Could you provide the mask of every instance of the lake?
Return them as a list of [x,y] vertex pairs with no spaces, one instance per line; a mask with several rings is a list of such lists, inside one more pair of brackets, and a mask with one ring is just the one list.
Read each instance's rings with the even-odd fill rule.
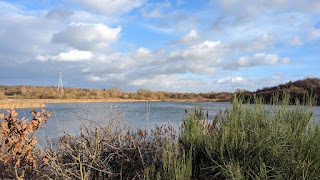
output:
[[[110,103],[77,103],[55,104],[47,104],[45,109],[51,112],[52,116],[47,120],[47,124],[41,129],[37,133],[39,143],[42,144],[45,137],[56,138],[66,132],[73,135],[79,134],[80,125],[93,126],[97,124],[106,124],[110,118],[119,118],[124,120],[124,121],[130,129],[144,128],[148,125],[149,129],[154,128],[156,124],[160,125],[169,123],[174,127],[178,129],[182,120],[186,114],[184,110],[191,111],[197,108],[202,108],[205,113],[208,109],[209,115],[209,119],[212,121],[216,113],[229,107],[231,107],[231,103],[219,102],[124,102],[117,103],[114,102]],[[33,116],[29,112],[33,109],[17,109],[20,118],[24,116],[30,119]],[[320,116],[320,107],[316,105],[314,115],[318,120]],[[1,114],[5,111],[0,110]],[[35,109],[39,111],[42,109]]]

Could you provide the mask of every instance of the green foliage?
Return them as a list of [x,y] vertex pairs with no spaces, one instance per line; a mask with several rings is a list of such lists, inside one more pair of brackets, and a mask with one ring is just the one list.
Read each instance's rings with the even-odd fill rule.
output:
[[[203,122],[189,116],[183,129],[182,139],[187,147],[193,147],[193,177],[201,179],[203,178],[224,179],[266,179],[270,178],[281,179],[318,179],[320,175],[316,170],[320,168],[320,137],[319,125],[311,122],[313,110],[312,106],[289,106],[289,98],[284,96],[283,101],[278,101],[281,105],[264,106],[260,98],[255,98],[255,105],[243,104],[243,99],[235,96],[232,108],[226,110],[224,115],[220,114],[219,120],[220,122],[219,127],[213,131],[206,131],[205,128],[201,135],[198,130],[203,126]],[[312,99],[307,103],[312,104]]]
[[146,173],[146,179],[163,179],[168,180],[172,179],[181,180],[190,179],[192,174],[192,157],[190,152],[187,153],[183,150],[182,150],[178,148],[176,142],[175,144],[172,140],[168,140],[170,141],[167,141],[162,154],[162,166],[161,170],[157,171],[156,171],[155,167],[155,163],[154,163],[149,167],[147,168]]

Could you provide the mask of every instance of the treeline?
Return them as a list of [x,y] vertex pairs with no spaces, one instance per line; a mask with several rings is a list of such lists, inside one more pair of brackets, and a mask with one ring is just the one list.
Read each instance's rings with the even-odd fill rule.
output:
[[0,99],[7,99],[5,98],[14,99],[100,99],[117,98],[126,99],[149,100],[168,100],[172,99],[179,100],[212,100],[227,101],[230,99],[231,93],[226,92],[214,93],[216,92],[204,93],[181,93],[173,92],[153,91],[144,89],[140,89],[135,92],[125,92],[119,88],[105,89],[91,89],[69,88],[64,88],[64,93],[58,93],[57,87],[53,86],[6,86],[2,85],[0,88]]
[[310,96],[314,97],[317,105],[320,105],[320,79],[318,78],[306,78],[306,79],[294,81],[290,81],[284,84],[281,84],[277,86],[269,87],[265,87],[261,89],[259,89],[255,92],[249,92],[245,91],[241,92],[237,92],[237,94],[241,94],[244,98],[248,100],[250,99],[253,101],[254,96],[258,97],[262,97],[266,103],[272,103],[272,100],[274,96],[279,96],[280,99],[284,97],[284,94],[288,94],[290,97],[290,103],[294,105],[295,101],[304,102],[307,97]]

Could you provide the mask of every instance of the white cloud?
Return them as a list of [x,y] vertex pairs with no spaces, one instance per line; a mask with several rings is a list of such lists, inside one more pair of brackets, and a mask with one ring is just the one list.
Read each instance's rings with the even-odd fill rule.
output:
[[226,46],[225,46],[219,41],[206,41],[199,43],[180,50],[176,50],[169,53],[168,58],[166,65],[165,72],[170,73],[187,73],[206,74],[211,75],[216,73],[224,57],[229,50]]
[[[135,89],[144,88],[152,90],[158,90],[160,89],[164,91],[175,92],[200,92],[203,90],[207,92],[213,91],[215,87],[213,83],[207,80],[200,76],[181,76],[173,74],[169,75],[160,75],[149,77],[140,77],[139,79],[135,79],[129,82],[131,86],[133,86],[137,88]],[[201,91],[199,87],[201,87]]]
[[71,47],[81,50],[93,50],[102,48],[112,43],[115,43],[117,40],[121,31],[121,27],[113,28],[106,26],[108,25],[100,24],[92,24],[78,23],[76,24],[72,24],[68,26],[65,30],[60,32],[53,35],[52,40],[52,42],[65,44]]
[[239,66],[244,67],[254,66],[259,65],[274,65],[278,63],[279,57],[278,55],[274,54],[257,53],[252,57],[246,57],[244,56],[239,58],[236,62],[237,62]]
[[145,1],[146,0],[68,0],[71,1],[78,3],[84,7],[87,8],[91,9],[103,14],[112,15],[119,15],[121,14],[130,12],[130,11],[143,5]]
[[[144,7],[145,0],[128,0],[100,1],[78,0],[79,5],[61,3],[63,8],[50,7],[51,9],[29,9],[28,3],[12,3],[0,2],[0,67],[8,71],[15,71],[10,66],[18,66],[21,61],[34,65],[33,69],[41,69],[46,64],[48,69],[55,71],[58,65],[64,66],[72,76],[78,79],[74,86],[91,87],[99,87],[117,86],[129,89],[142,87],[155,90],[182,91],[216,91],[230,89],[231,85],[246,87],[259,87],[271,84],[268,80],[270,76],[263,78],[257,78],[262,71],[283,72],[288,73],[288,67],[276,65],[292,63],[289,58],[273,52],[284,52],[290,56],[292,52],[285,44],[296,45],[306,45],[300,48],[310,49],[304,41],[320,39],[319,23],[316,10],[312,13],[301,13],[295,5],[288,5],[288,0],[255,1],[251,0],[245,1],[234,0],[222,2],[228,11],[219,10],[213,12],[211,8],[202,3],[200,9],[189,9],[188,1],[182,1],[186,4],[178,7],[181,1],[164,1],[160,3],[150,3]],[[308,1],[299,10],[306,12],[306,9],[314,10],[318,7],[316,1]],[[221,27],[208,31],[209,25],[220,18],[224,21]],[[12,76],[20,76],[26,66],[20,66]],[[247,74],[246,69],[241,67],[259,67]],[[307,60],[302,63],[306,67],[311,67],[307,61],[312,61],[307,57],[303,57]],[[147,31],[149,26],[159,29],[155,32]],[[10,77],[8,73],[1,72],[1,76]],[[224,71],[223,68],[232,69],[236,71]],[[122,31],[125,36],[119,41]],[[269,68],[257,66],[273,66]],[[35,75],[29,70],[31,77]],[[54,78],[56,73],[50,72]],[[117,52],[118,47],[124,48]],[[272,81],[275,85],[279,81]],[[315,5],[312,9],[309,4]],[[141,7],[135,11],[131,10]],[[138,29],[140,34],[136,34]],[[115,48],[110,47],[115,44]]]
[[[173,79],[161,80],[156,78],[163,77],[175,77],[188,74],[196,74],[199,76],[210,76],[218,72],[220,60],[216,59],[210,59],[209,61],[207,56],[214,58],[220,56],[221,50],[226,51],[220,42],[205,41],[194,46],[191,46],[183,50],[173,52],[171,57],[170,52],[166,52],[159,50],[152,51],[144,47],[141,47],[131,52],[125,53],[111,53],[107,55],[104,54],[96,55],[93,61],[88,62],[82,72],[92,76],[88,79],[91,81],[103,81],[107,82],[111,78],[117,77],[118,82],[127,81],[125,82],[135,86],[151,87],[151,85],[146,85],[153,80],[158,80],[156,81],[157,86],[166,87],[166,85],[170,85],[170,82],[175,83],[179,83]],[[205,59],[196,59],[199,58],[205,57]],[[181,87],[183,82],[179,82]],[[188,80],[184,80],[185,83]]]
[[302,42],[300,37],[298,36],[294,36],[291,40],[290,42],[289,40],[289,45],[294,46],[302,46],[303,44],[303,42]]
[[88,79],[89,81],[98,82],[103,81],[105,80],[100,77],[96,76],[89,76]]
[[229,78],[224,78],[217,80],[217,83],[220,84],[227,84],[242,83],[246,83],[247,81],[248,80],[242,77],[236,77],[232,78],[228,77]]
[[187,48],[188,49],[174,51],[170,53],[170,57],[174,59],[194,60],[197,61],[206,61],[208,60],[214,62],[220,62],[220,58],[228,51],[228,48],[225,46],[219,41],[205,41],[197,44]]
[[320,39],[320,29],[314,29],[310,32],[310,36],[311,40],[316,40]]
[[81,61],[90,60],[92,57],[92,53],[89,51],[84,51],[72,50],[67,52],[61,53],[58,55],[57,60],[63,61],[67,61],[72,62]]
[[[0,53],[2,57],[0,61],[2,61],[2,59],[10,61],[13,63],[34,61],[34,57],[40,54],[47,54],[48,51],[51,52],[56,50],[56,48],[50,44],[50,37],[57,29],[62,27],[64,23],[57,21],[53,20],[46,17],[47,11],[36,12],[25,10],[19,6],[15,6],[12,4],[0,2],[0,42]],[[2,8],[9,8],[6,10],[2,11]]]
[[88,51],[70,50],[70,51],[59,53],[59,54],[55,56],[49,55],[40,55],[36,56],[36,59],[40,61],[50,61],[48,60],[57,61],[74,62],[85,61],[90,60],[93,56],[93,54],[89,51]]
[[[156,52],[152,52],[146,48],[142,47],[134,51],[126,53],[112,52],[108,54],[102,53],[96,53],[92,61],[88,62],[84,67],[83,72],[90,74],[94,74],[102,79],[107,75],[114,74],[122,75],[128,73],[132,71],[137,71],[134,76],[142,74],[144,75],[143,68],[150,68],[156,59]],[[133,77],[128,77],[131,78]]]
[[272,46],[272,44],[278,40],[278,39],[275,35],[267,33],[263,34],[258,34],[254,31],[260,31],[257,29],[255,29],[250,31],[238,33],[238,35],[236,35],[241,37],[236,37],[233,35],[234,37],[230,43],[230,47],[236,50],[237,49],[241,51],[248,51],[263,50],[268,48]]
[[199,36],[196,30],[192,30],[178,41],[180,42],[180,43],[188,45],[196,43],[199,39]]
[[150,50],[146,48],[141,47],[137,50],[136,54],[139,56],[148,56],[146,57],[151,56],[151,54]]
[[277,74],[272,74],[263,76],[251,77],[245,77],[237,76],[224,78],[218,78],[214,83],[218,86],[217,88],[225,89],[229,89],[229,91],[233,91],[240,88],[241,89],[246,89],[251,91],[255,91],[260,88],[265,87],[269,87],[286,82],[287,81],[288,81],[282,74],[276,73]]
[[279,55],[275,54],[257,53],[255,55],[251,56],[242,56],[240,57],[235,61],[225,66],[225,69],[237,69],[240,67],[247,67],[266,66],[271,66],[281,64],[287,64],[291,63],[291,61],[288,57],[280,58]]

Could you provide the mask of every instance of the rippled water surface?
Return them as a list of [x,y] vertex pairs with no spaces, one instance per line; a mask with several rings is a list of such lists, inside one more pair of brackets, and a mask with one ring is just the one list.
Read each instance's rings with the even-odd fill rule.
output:
[[[142,127],[142,128],[146,127],[147,123],[149,128],[153,128],[157,124],[167,124],[168,122],[176,128],[178,128],[187,111],[191,111],[195,108],[202,108],[205,113],[208,109],[209,115],[209,119],[213,119],[214,115],[221,110],[231,107],[231,103],[213,102],[135,102],[125,103],[79,103],[57,104],[47,104],[45,109],[49,110],[53,114],[47,121],[47,123],[37,134],[39,141],[47,136],[53,138],[57,137],[64,132],[72,134],[77,134],[81,125],[93,126],[97,124],[106,124],[110,118],[115,117],[123,119],[127,126],[131,129]],[[30,111],[33,109],[17,109],[20,118],[24,116],[31,118]],[[314,113],[314,118],[319,119],[320,115],[320,107],[316,105]]]

